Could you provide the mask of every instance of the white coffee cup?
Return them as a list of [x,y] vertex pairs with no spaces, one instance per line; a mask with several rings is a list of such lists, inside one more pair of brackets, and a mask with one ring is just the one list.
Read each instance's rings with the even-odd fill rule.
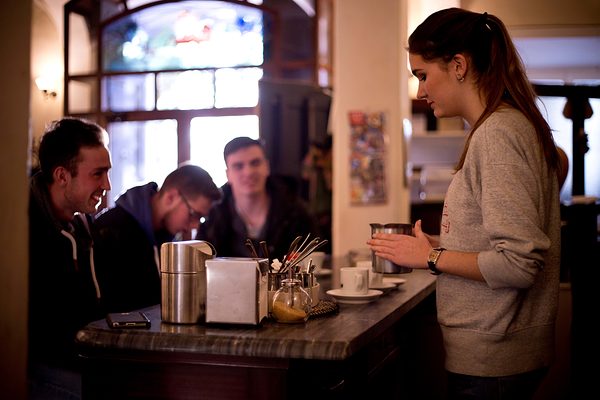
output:
[[313,273],[317,273],[322,269],[326,255],[326,253],[317,251],[318,252],[313,252],[308,255],[300,264],[303,268],[307,268],[310,261],[311,260],[312,260],[312,264],[314,267]]
[[369,271],[367,268],[343,267],[340,270],[341,291],[350,295],[367,295],[369,288]]
[[313,252],[306,258],[311,259],[312,259],[312,263],[315,267],[314,272],[316,272],[322,269],[326,255],[326,253],[325,252],[315,251],[317,252]]
[[362,260],[356,262],[356,268],[363,268],[369,270],[369,287],[372,288],[378,287],[382,287],[383,283],[383,274],[373,271],[372,264],[372,260]]

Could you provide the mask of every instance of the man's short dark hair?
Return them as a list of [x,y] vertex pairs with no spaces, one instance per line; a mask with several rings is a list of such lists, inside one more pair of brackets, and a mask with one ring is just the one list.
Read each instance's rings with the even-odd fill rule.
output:
[[213,201],[218,201],[221,197],[221,192],[215,184],[209,173],[199,166],[188,164],[180,167],[170,173],[165,179],[161,187],[161,192],[171,188],[175,188],[187,198],[194,199],[199,196],[203,196]]
[[95,123],[83,119],[67,117],[62,119],[52,122],[45,132],[41,139],[38,152],[39,164],[40,169],[48,182],[52,182],[52,173],[58,167],[63,167],[67,169],[71,175],[76,176],[78,171],[77,166],[79,159],[79,155],[81,147],[94,147],[105,146],[105,140],[106,132],[102,127]]
[[236,137],[227,143],[224,149],[224,159],[226,163],[227,158],[230,154],[238,151],[238,150],[253,146],[259,146],[262,150],[266,158],[266,153],[263,145],[261,141],[257,140],[247,137]]

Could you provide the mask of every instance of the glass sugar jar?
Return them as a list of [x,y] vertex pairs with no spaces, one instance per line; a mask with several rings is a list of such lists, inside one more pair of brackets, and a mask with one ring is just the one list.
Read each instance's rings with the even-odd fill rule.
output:
[[272,311],[271,315],[277,322],[286,323],[302,323],[307,320],[311,311],[312,300],[310,295],[302,286],[300,280],[294,279],[286,279],[282,281],[282,287],[274,294],[273,298]]

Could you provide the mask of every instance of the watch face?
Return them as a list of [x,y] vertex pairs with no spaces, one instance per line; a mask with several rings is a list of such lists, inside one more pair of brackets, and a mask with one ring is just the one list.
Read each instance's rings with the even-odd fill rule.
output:
[[440,250],[432,249],[432,250],[429,255],[428,262],[433,263],[435,263],[441,252]]
[[441,273],[436,267],[437,262],[441,254],[445,249],[441,248],[435,248],[431,250],[431,251],[428,258],[428,267],[431,271],[432,274],[437,275],[441,274]]

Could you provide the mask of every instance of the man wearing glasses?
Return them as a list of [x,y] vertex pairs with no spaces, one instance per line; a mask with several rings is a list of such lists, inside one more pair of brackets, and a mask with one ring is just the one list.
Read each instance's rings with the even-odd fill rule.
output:
[[116,200],[116,205],[98,216],[96,223],[98,234],[95,240],[97,273],[101,284],[104,303],[108,312],[124,312],[159,304],[161,300],[160,277],[160,248],[163,243],[173,241],[181,237],[190,237],[192,230],[197,228],[201,217],[207,215],[213,203],[221,198],[221,193],[214,183],[210,175],[202,168],[192,165],[185,165],[170,173],[166,178],[160,190],[154,181],[128,190]]

